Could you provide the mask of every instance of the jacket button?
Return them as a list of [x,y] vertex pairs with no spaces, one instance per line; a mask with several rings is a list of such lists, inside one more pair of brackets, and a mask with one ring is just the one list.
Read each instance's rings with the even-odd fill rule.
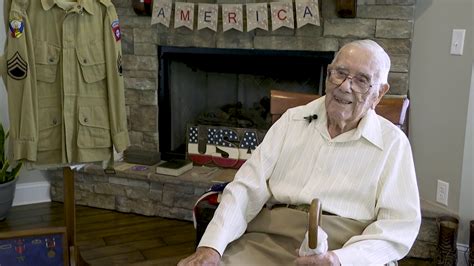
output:
[[49,62],[52,63],[54,62],[54,59],[53,58],[49,58]]
[[83,59],[83,63],[87,63],[87,59]]
[[86,124],[88,122],[88,118],[84,118],[83,120]]
[[57,120],[55,119],[54,118],[52,122],[54,126],[55,125],[57,124]]

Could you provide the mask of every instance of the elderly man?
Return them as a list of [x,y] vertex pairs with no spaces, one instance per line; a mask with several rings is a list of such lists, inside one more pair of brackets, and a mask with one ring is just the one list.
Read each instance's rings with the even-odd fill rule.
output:
[[[362,40],[349,43],[342,47],[328,67],[326,86],[326,95],[306,105],[290,109],[273,125],[251,158],[240,168],[233,181],[224,190],[220,204],[195,253],[182,261],[178,265],[286,265],[295,263],[299,265],[364,265],[385,264],[402,258],[407,254],[417,235],[421,219],[415,171],[409,141],[400,129],[374,112],[374,108],[389,89],[387,79],[391,61],[382,47],[370,40]],[[319,198],[323,204],[322,229],[327,233],[329,250],[316,255],[300,256],[296,251],[304,240],[307,227],[307,213],[298,209],[298,205],[310,203],[313,198]],[[316,114],[318,119],[309,120],[304,118]]]

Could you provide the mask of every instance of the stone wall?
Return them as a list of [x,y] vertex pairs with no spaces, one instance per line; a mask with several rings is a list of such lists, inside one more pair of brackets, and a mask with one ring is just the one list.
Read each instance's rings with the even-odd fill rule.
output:
[[[415,0],[358,0],[357,17],[352,19],[343,19],[336,16],[335,0],[320,0],[320,6],[321,26],[307,25],[299,29],[281,28],[275,31],[266,31],[258,29],[250,32],[240,32],[233,30],[222,32],[222,25],[218,26],[218,31],[214,32],[208,29],[198,30],[191,30],[182,27],[174,30],[172,22],[170,28],[158,24],[150,26],[151,18],[146,16],[137,16],[132,9],[131,0],[113,0],[119,16],[122,30],[123,60],[124,75],[125,79],[127,112],[129,119],[129,129],[132,145],[143,150],[158,151],[158,107],[157,103],[158,71],[158,64],[157,45],[192,47],[222,48],[259,49],[326,51],[336,51],[344,44],[352,40],[369,38],[375,40],[385,48],[391,57],[392,65],[389,80],[391,85],[390,94],[402,95],[407,94],[409,63],[414,20]],[[260,0],[242,2],[231,0],[190,0],[196,3],[236,3],[271,2]]]
[[[117,170],[115,175],[106,175],[100,165],[89,164],[81,169],[74,172],[75,186],[75,199],[77,205],[81,205],[106,209],[115,210],[128,213],[135,213],[150,216],[157,216],[192,221],[192,210],[196,201],[211,185],[211,176],[204,176],[200,178],[195,178],[189,174],[177,177],[155,174],[155,168],[151,166],[146,170],[135,171],[133,170]],[[51,183],[51,197],[53,201],[58,201],[63,202],[64,198],[63,175],[63,171],[50,171],[49,175]],[[117,163],[115,167],[120,168],[123,163]]]

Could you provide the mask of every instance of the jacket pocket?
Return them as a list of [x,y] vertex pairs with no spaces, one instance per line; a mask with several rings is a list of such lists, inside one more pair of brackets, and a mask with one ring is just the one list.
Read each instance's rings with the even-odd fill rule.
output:
[[35,58],[36,76],[37,80],[49,83],[52,83],[56,81],[59,60],[60,54],[60,48],[44,42],[37,41],[35,47]]
[[62,122],[60,109],[56,107],[48,107],[44,108],[40,108],[38,111],[39,116],[39,128],[38,149],[39,151],[56,150],[61,148],[62,137],[61,132],[62,127],[61,126]]
[[87,46],[78,48],[76,49],[77,57],[79,64],[81,69],[82,75],[86,83],[93,83],[105,79],[106,75],[106,69],[105,58],[104,54],[103,47],[94,43]]
[[78,124],[79,128],[78,133],[77,144],[79,148],[100,148],[111,147],[111,138],[109,122],[108,115],[108,111],[105,107],[99,106],[89,106],[85,107],[80,107],[79,109]]

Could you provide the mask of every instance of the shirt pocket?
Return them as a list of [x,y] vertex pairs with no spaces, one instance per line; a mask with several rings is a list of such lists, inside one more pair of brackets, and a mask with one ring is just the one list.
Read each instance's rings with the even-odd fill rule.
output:
[[38,109],[39,117],[38,115],[39,123],[39,131],[38,150],[41,151],[56,150],[61,148],[61,144],[62,138],[61,132],[62,127],[61,126],[62,122],[61,115],[61,111],[59,107],[44,107]]
[[102,148],[111,147],[111,138],[108,114],[106,108],[101,106],[87,106],[85,107],[79,107],[79,113],[78,117],[79,121],[79,128],[78,133],[77,144],[79,148]]
[[87,46],[83,47],[76,48],[77,57],[81,70],[83,78],[86,83],[92,83],[100,81],[106,78],[106,68],[104,51],[102,46],[101,46],[94,43]]
[[35,45],[35,57],[36,79],[40,81],[48,83],[52,83],[56,81],[57,76],[58,66],[60,55],[60,48],[50,44],[46,42],[37,41]]

